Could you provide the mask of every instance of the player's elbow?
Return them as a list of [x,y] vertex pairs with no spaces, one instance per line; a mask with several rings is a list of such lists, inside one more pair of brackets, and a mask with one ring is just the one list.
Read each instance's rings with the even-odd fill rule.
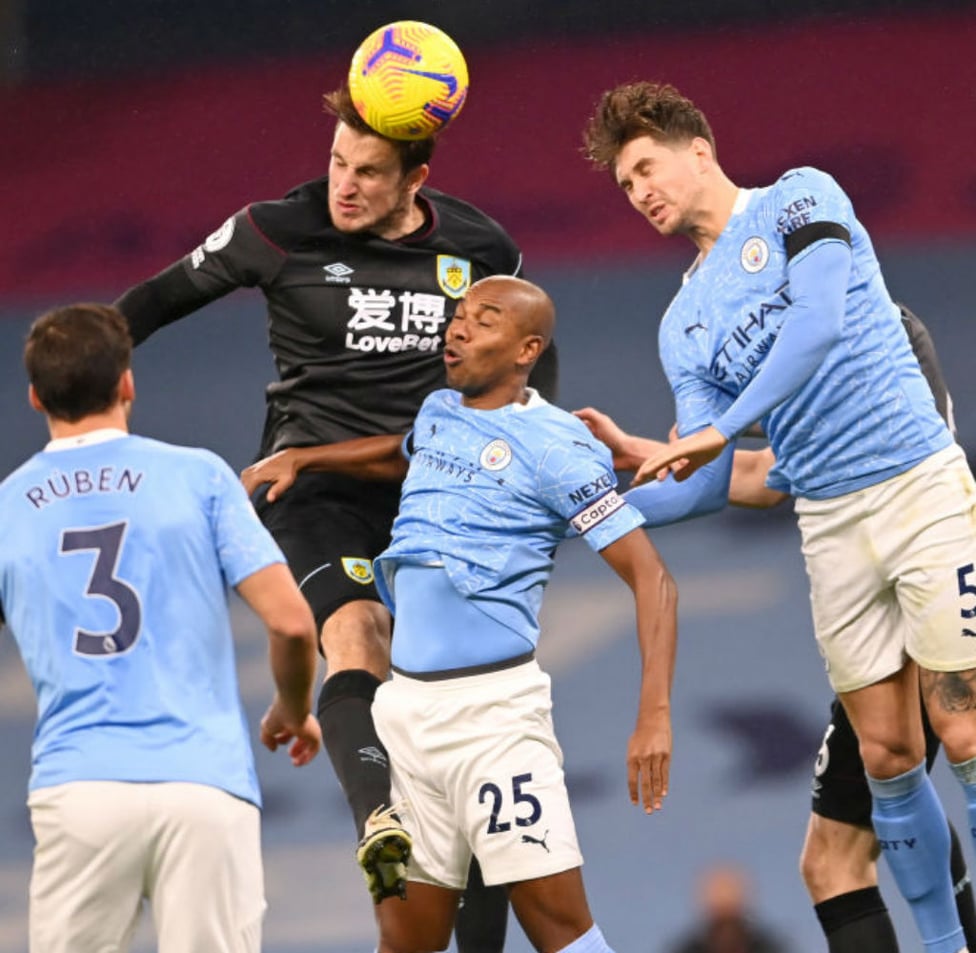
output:
[[310,609],[305,599],[299,593],[297,597],[293,596],[279,605],[269,614],[263,620],[271,636],[284,641],[316,643],[315,623]]

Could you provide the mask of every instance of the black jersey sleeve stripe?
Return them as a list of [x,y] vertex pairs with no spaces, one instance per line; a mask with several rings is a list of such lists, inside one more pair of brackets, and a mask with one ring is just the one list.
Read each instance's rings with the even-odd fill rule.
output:
[[201,290],[190,280],[181,260],[170,266],[152,278],[128,290],[114,303],[128,321],[133,341],[137,346],[155,331],[191,313],[214,299],[214,295]]
[[809,246],[821,240],[828,239],[838,239],[849,245],[851,244],[851,238],[849,230],[843,225],[832,222],[815,222],[803,226],[786,235],[785,244],[788,261],[792,259]]

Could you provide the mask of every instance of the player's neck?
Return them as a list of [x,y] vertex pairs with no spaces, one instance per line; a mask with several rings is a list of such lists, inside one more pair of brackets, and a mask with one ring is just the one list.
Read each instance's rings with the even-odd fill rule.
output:
[[701,259],[707,256],[728,224],[733,212],[739,193],[739,187],[722,173],[704,196],[702,209],[693,226],[688,232],[689,237],[699,250]]
[[117,404],[106,412],[89,415],[77,421],[71,422],[48,417],[48,428],[52,439],[68,438],[103,429],[115,429],[128,432],[128,417],[127,408],[121,404]]
[[425,225],[427,218],[423,207],[418,201],[412,200],[402,216],[391,222],[388,227],[376,232],[380,237],[389,241],[395,241],[405,237],[419,230]]
[[511,384],[496,388],[486,392],[474,395],[462,394],[461,402],[463,406],[471,409],[486,410],[494,410],[513,404],[527,404],[530,395],[523,379]]

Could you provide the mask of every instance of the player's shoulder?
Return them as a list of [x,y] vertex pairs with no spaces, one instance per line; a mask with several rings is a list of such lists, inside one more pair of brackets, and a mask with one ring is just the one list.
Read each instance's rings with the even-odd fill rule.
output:
[[451,388],[439,388],[428,393],[422,402],[417,416],[427,413],[435,413],[452,410],[459,407],[461,403],[461,393]]
[[559,447],[571,453],[586,451],[603,452],[605,446],[595,438],[583,422],[572,413],[547,401],[537,395],[527,410],[526,422],[534,426],[542,426],[546,431],[550,448]]
[[843,189],[831,174],[821,169],[811,166],[799,166],[787,170],[781,174],[768,191],[775,196],[781,196],[804,195],[814,197],[818,195],[844,195]]
[[269,240],[283,248],[288,248],[332,228],[328,204],[328,180],[326,176],[299,184],[290,190],[281,198],[250,203],[243,211],[246,216]]
[[429,203],[435,214],[438,237],[457,243],[465,249],[488,249],[497,255],[500,250],[509,258],[517,262],[521,257],[519,249],[514,240],[500,223],[491,216],[471,203],[450,194],[426,186],[421,189],[421,196]]
[[140,456],[158,461],[161,465],[173,467],[173,473],[185,473],[192,470],[194,474],[208,473],[223,476],[229,473],[235,476],[228,463],[217,453],[207,448],[177,444],[139,435],[130,435],[130,452],[133,457]]

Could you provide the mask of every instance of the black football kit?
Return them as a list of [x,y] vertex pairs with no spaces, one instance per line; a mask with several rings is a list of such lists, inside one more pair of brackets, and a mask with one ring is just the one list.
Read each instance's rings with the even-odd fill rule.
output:
[[[256,202],[237,212],[188,255],[145,282],[128,290],[116,303],[128,320],[136,345],[160,328],[241,287],[259,287],[268,302],[268,336],[279,379],[267,385],[267,414],[259,453],[261,457],[288,447],[324,444],[362,436],[407,432],[426,394],[445,384],[442,350],[445,329],[458,301],[475,281],[490,275],[521,275],[521,251],[498,223],[468,203],[425,186],[417,194],[425,223],[414,233],[393,241],[367,233],[344,234],[332,226],[328,205],[328,178],[300,184],[281,200]],[[350,599],[376,598],[370,562],[388,541],[399,498],[399,484],[369,483],[329,474],[301,474],[296,484],[271,506],[261,490],[254,504],[278,541],[320,624],[337,608]],[[556,357],[550,347],[536,369],[530,382],[551,400],[555,391]]]

